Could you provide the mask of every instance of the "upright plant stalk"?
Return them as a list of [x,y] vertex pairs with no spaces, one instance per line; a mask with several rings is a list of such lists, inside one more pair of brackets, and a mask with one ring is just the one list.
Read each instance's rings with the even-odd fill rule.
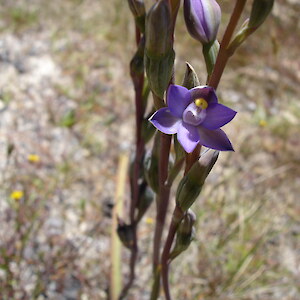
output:
[[[232,14],[228,25],[226,29],[221,43],[220,48],[208,85],[216,89],[217,88],[226,65],[230,56],[230,52],[227,52],[227,48],[232,38],[232,36],[236,27],[247,0],[237,0]],[[177,204],[176,204],[171,223],[169,229],[167,238],[164,247],[161,260],[161,267],[163,287],[166,299],[167,300],[172,300],[169,286],[169,266],[170,262],[169,260],[171,248],[176,234],[177,229],[181,221],[184,216],[184,213]],[[185,176],[193,165],[199,158],[201,147],[197,146],[195,150],[191,154],[187,154],[186,157]]]
[[186,156],[186,162],[184,174],[185,176],[187,173],[193,165],[199,158],[201,149],[201,145],[197,145],[197,146],[193,152],[191,153],[187,153]]
[[238,23],[238,22],[243,11],[247,0],[237,0],[234,9],[227,27],[224,34],[221,44],[220,43],[220,48],[212,74],[209,81],[208,85],[216,89],[217,89],[218,86],[222,75],[229,58],[230,58],[230,54],[228,50],[228,46],[232,38],[232,36]]
[[[138,202],[139,194],[139,185],[138,181],[140,176],[140,164],[145,152],[145,144],[141,132],[143,117],[145,109],[143,106],[143,95],[144,77],[144,73],[139,74],[131,74],[133,80],[135,92],[135,110],[136,132],[136,139],[135,156],[133,168],[132,185],[131,184],[132,192],[132,196],[130,204],[130,221],[132,233],[132,244],[130,248],[131,253],[129,266],[130,270],[129,278],[120,295],[120,299],[124,298],[133,284],[135,277],[135,268],[138,251],[137,236],[137,223],[135,219],[135,213]],[[136,43],[138,47],[141,39],[141,33],[138,27],[136,25]]]
[[[146,71],[153,94],[155,108],[158,109],[164,106],[163,96],[164,92],[174,80],[174,73],[173,66],[175,54],[173,48],[175,23],[180,3],[178,0],[159,0],[150,11],[147,19],[146,30],[146,40],[146,59],[148,66],[146,64]],[[156,199],[156,219],[154,235],[153,250],[153,276],[154,280],[151,293],[151,300],[157,299],[159,295],[160,283],[160,265],[161,241],[167,212],[169,203],[171,185],[167,184],[168,175],[169,159],[172,136],[160,133],[160,151],[158,173],[159,171],[159,178],[158,193]],[[160,39],[164,36],[164,40]]]
[[162,254],[161,262],[162,268],[162,277],[163,287],[166,299],[167,300],[171,300],[171,296],[169,286],[169,265],[170,261],[169,260],[171,248],[176,234],[177,229],[184,215],[183,211],[176,205],[175,209],[174,210],[168,234]]
[[169,204],[170,192],[170,185],[167,185],[168,171],[169,160],[171,141],[171,136],[160,133],[159,132],[161,141],[160,145],[159,170],[159,189],[157,197],[156,210],[156,219],[154,235],[153,248],[153,274],[154,280],[151,295],[151,300],[154,300],[158,298],[160,286],[160,256],[161,240],[164,227],[165,223],[166,216]]
[[[174,65],[175,53],[173,48],[175,23],[181,0],[157,0],[146,14],[144,0],[128,0],[130,9],[135,18],[137,51],[130,64],[131,75],[135,90],[136,126],[136,136],[135,157],[131,170],[130,224],[126,224],[120,220],[118,230],[119,236],[124,245],[131,250],[129,279],[120,296],[120,300],[126,295],[134,280],[138,249],[137,238],[137,225],[154,198],[156,192],[156,218],[153,248],[153,275],[154,281],[151,294],[151,300],[156,300],[159,296],[161,278],[166,299],[171,300],[169,285],[169,266],[172,260],[188,248],[194,236],[194,225],[196,217],[190,208],[199,195],[207,177],[217,160],[220,151],[233,151],[232,145],[226,134],[221,128],[235,117],[236,111],[218,102],[216,90],[228,61],[235,51],[264,21],[272,9],[274,0],[253,0],[251,15],[243,24],[237,34],[233,36],[247,0],[236,0],[234,8],[220,45],[216,38],[221,20],[221,10],[216,0],[184,0],[184,16],[186,25],[190,35],[201,43],[207,71],[207,86],[200,86],[197,75],[191,66],[187,63],[187,69],[182,86],[174,84]],[[161,253],[161,244],[170,198],[170,188],[185,163],[184,174],[177,188],[176,202],[164,247]],[[152,153],[145,155],[145,145],[154,134],[153,127],[145,126],[147,118],[161,133],[156,133]],[[153,95],[154,106],[157,111],[145,116],[146,99],[150,89]],[[174,139],[175,159],[174,165],[169,163],[172,134],[178,134]],[[215,150],[205,151],[200,155],[202,145]],[[143,93],[144,85],[148,86],[148,93]],[[166,103],[163,96],[167,90]]]
[[157,203],[157,211],[155,233],[154,237],[153,266],[155,270],[158,265],[160,260],[159,256],[160,252],[160,243],[162,235],[162,231],[165,223],[165,219],[167,211],[170,191],[170,187],[166,185],[168,174],[168,166],[170,150],[171,142],[171,136],[166,135],[162,133],[160,137],[161,140],[161,144],[159,166],[159,191]]

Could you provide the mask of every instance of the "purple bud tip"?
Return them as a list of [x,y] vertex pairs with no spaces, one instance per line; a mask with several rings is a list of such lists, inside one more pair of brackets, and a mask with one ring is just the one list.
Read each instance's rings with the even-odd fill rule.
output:
[[218,4],[215,0],[184,0],[184,12],[185,22],[188,30],[192,37],[204,44],[210,43],[216,40],[216,38],[221,19],[221,10]]

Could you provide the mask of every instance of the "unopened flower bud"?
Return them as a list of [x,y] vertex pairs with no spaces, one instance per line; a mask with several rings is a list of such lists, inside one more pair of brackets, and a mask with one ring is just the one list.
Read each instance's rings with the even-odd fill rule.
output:
[[144,1],[142,0],[128,0],[129,7],[131,11],[134,16],[135,17],[139,17],[145,15],[145,8]]
[[250,18],[248,26],[250,28],[256,29],[257,28],[262,24],[270,13],[272,9],[274,1],[275,0],[254,0],[252,7]]
[[171,13],[168,0],[160,0],[154,4],[147,15],[146,22],[146,34],[145,57],[145,66],[147,77],[149,81],[149,85],[151,89],[158,97],[162,99],[170,81],[172,74],[175,56],[174,50],[172,48],[173,44],[172,37],[172,22]]
[[189,209],[187,213],[186,213],[179,226],[177,232],[175,245],[173,250],[170,255],[170,258],[173,259],[188,248],[194,238],[194,224],[196,220],[196,217],[193,211]]
[[176,195],[176,202],[183,212],[190,208],[200,193],[202,189],[204,183],[206,179],[212,168],[216,162],[218,157],[219,151],[210,150],[203,155],[202,155],[198,161],[197,161],[183,178],[179,184]]
[[117,231],[119,237],[122,243],[126,248],[131,249],[133,245],[134,234],[133,231],[132,225],[125,224],[122,220],[118,220],[118,224]]
[[145,67],[147,76],[151,90],[162,100],[165,92],[169,84],[171,77],[172,77],[174,61],[175,57],[175,53],[172,48],[165,56],[156,58],[148,56],[147,51],[145,54]]
[[215,41],[219,27],[221,19],[221,10],[218,4],[215,0],[184,0],[184,12],[185,22],[188,30],[192,37],[199,41],[203,44],[207,44]]
[[145,18],[146,14],[144,2],[143,0],[128,0],[129,7],[132,13],[135,18],[136,23],[139,28],[142,32],[144,32],[145,26]]
[[158,57],[166,55],[170,51],[172,47],[172,32],[171,13],[170,9],[169,2],[165,0],[158,0],[151,8],[147,15],[146,22],[146,49],[148,57]]
[[154,134],[156,130],[154,126],[152,126],[152,125],[148,120],[151,116],[154,113],[152,112],[144,119],[143,120],[141,129],[141,133],[143,138],[144,143],[146,143],[150,141]]

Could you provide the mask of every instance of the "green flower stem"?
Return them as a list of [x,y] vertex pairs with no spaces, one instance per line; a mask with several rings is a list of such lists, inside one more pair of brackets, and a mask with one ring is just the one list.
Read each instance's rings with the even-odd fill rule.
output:
[[210,78],[212,72],[215,65],[219,49],[219,44],[217,40],[214,41],[214,42],[207,44],[203,44],[203,48],[202,50],[205,61],[207,72],[208,78]]

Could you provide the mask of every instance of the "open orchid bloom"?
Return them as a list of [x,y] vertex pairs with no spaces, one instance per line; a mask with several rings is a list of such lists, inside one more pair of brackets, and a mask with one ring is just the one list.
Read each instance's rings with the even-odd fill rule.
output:
[[231,143],[226,135],[220,128],[232,120],[237,112],[219,103],[214,88],[207,86],[199,86],[189,90],[184,87],[177,85],[170,85],[167,94],[167,107],[162,108],[155,112],[149,120],[157,129],[166,134],[176,134],[179,142],[186,152],[190,153],[194,150],[198,143],[208,148],[224,151],[234,151]]

